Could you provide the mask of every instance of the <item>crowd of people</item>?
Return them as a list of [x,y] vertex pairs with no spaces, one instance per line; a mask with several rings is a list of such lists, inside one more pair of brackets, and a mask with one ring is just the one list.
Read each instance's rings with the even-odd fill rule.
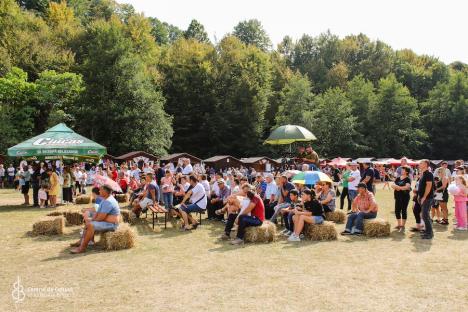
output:
[[[379,204],[375,200],[376,184],[380,183],[394,190],[396,231],[404,232],[408,215],[408,207],[411,201],[416,225],[411,231],[420,232],[423,239],[433,239],[432,222],[444,225],[449,225],[447,204],[451,185],[455,204],[456,230],[467,230],[467,177],[463,160],[456,161],[453,172],[449,171],[447,162],[442,162],[440,167],[432,170],[429,160],[421,160],[417,168],[409,167],[405,158],[397,168],[373,166],[370,161],[359,164],[353,161],[347,163],[345,167],[339,168],[333,165],[321,165],[317,154],[311,149],[301,150],[293,165],[304,170],[320,170],[328,175],[331,181],[319,181],[313,185],[305,185],[291,182],[289,170],[261,173],[247,167],[227,168],[218,171],[200,164],[192,165],[190,159],[183,158],[176,164],[123,163],[119,165],[109,162],[86,168],[82,164],[65,165],[58,163],[27,163],[23,161],[16,170],[12,165],[6,169],[0,167],[0,173],[7,177],[4,183],[20,189],[24,196],[24,204],[29,205],[29,189],[33,188],[33,206],[44,207],[55,207],[60,194],[64,204],[73,202],[74,196],[86,193],[86,185],[93,185],[93,177],[97,175],[106,176],[118,183],[123,194],[128,192],[131,211],[138,217],[153,205],[162,205],[174,217],[181,218],[183,231],[195,230],[199,225],[193,213],[206,214],[208,219],[223,222],[225,229],[221,239],[229,239],[232,228],[237,228],[237,237],[230,243],[242,245],[246,227],[259,226],[266,220],[276,223],[280,217],[285,227],[282,233],[291,241],[300,241],[305,223],[321,224],[326,218],[326,212],[347,208],[348,216],[346,225],[342,235],[361,235],[363,231],[363,220],[377,217]],[[113,215],[118,212],[113,199],[114,190],[94,188],[93,194],[110,200],[109,209],[96,208],[94,213],[101,216],[92,221],[107,222],[107,217],[100,214],[110,209]],[[90,227],[104,228],[102,223],[90,223]]]

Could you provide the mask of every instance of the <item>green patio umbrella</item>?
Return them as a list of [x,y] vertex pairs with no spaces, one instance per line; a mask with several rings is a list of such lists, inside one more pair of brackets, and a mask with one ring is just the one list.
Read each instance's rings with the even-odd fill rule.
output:
[[83,161],[96,161],[106,153],[106,147],[92,141],[76,133],[64,124],[61,123],[45,131],[44,133],[27,140],[8,149],[8,156],[21,157],[31,160],[50,160],[57,159]]
[[279,127],[272,131],[269,137],[265,141],[266,144],[277,145],[291,144],[295,142],[306,142],[316,140],[316,138],[310,131],[303,127],[295,125],[285,125]]

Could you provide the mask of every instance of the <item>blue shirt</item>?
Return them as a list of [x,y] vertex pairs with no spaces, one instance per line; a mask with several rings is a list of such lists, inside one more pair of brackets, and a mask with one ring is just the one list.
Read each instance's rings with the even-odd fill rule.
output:
[[96,204],[100,205],[104,200],[101,196],[97,196],[95,200],[95,204]]
[[290,182],[287,182],[282,188],[282,190],[286,190],[287,192],[287,194],[285,198],[284,197],[284,202],[287,203],[291,203],[290,192],[291,190],[295,189],[295,185]]
[[149,184],[147,184],[147,194],[146,196],[147,198],[152,200],[153,199],[151,194],[151,190],[154,190],[155,192],[155,197],[156,201],[159,201],[159,195],[160,191],[159,190],[159,186],[153,181]]
[[120,213],[120,208],[117,201],[116,200],[113,196],[109,196],[109,197],[101,202],[99,208],[99,213],[107,214],[112,215],[119,215]]

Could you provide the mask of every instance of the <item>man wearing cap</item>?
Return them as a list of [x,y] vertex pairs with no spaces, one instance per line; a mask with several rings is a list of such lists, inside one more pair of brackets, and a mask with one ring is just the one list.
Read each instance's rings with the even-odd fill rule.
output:
[[364,183],[358,183],[358,194],[353,201],[352,206],[352,213],[348,217],[345,229],[340,235],[361,235],[363,231],[364,219],[371,219],[376,218],[378,209],[373,193],[368,190],[368,186]]
[[265,209],[265,216],[267,219],[271,217],[273,213],[273,207],[276,206],[277,201],[276,194],[278,190],[278,188],[275,182],[271,173],[269,173],[265,175],[266,183],[267,184],[264,198],[262,198],[264,203]]
[[208,217],[209,219],[218,220],[223,220],[224,216],[222,215],[220,216],[216,215],[215,211],[222,208],[226,203],[229,196],[231,194],[230,189],[225,183],[225,179],[220,179],[216,181],[216,183],[218,187],[218,196],[215,197],[210,200],[210,204],[208,210]]
[[347,179],[348,183],[348,193],[349,199],[352,203],[354,199],[357,195],[357,187],[360,181],[361,177],[360,171],[358,169],[358,165],[357,163],[353,161],[354,162],[349,162],[348,164],[350,168],[350,173]]

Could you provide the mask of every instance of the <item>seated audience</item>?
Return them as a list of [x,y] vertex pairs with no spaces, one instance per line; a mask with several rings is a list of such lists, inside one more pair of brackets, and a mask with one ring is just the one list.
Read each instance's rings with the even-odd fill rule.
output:
[[[184,224],[183,230],[187,231],[192,229],[196,229],[199,223],[189,214],[194,213],[204,213],[206,209],[207,205],[207,197],[203,185],[199,182],[195,176],[191,175],[189,179],[191,185],[191,189],[186,193],[181,203],[180,213],[183,220]],[[185,203],[190,197],[191,205],[186,205]]]
[[378,207],[372,192],[368,190],[368,186],[364,183],[358,183],[358,194],[353,201],[352,206],[352,213],[348,217],[347,223],[345,229],[341,234],[344,235],[361,235],[363,231],[363,223],[364,219],[371,219],[376,218],[377,214]]
[[311,190],[304,190],[302,194],[303,205],[303,209],[296,207],[294,211],[293,221],[294,223],[294,232],[289,236],[288,241],[293,242],[301,241],[300,235],[304,227],[304,223],[313,224],[322,224],[324,220],[324,216],[323,215],[324,211],[322,206],[316,198],[315,196],[315,192]]
[[238,220],[238,225],[237,238],[230,243],[233,245],[239,245],[244,243],[244,237],[246,228],[252,226],[261,226],[265,218],[264,219],[265,214],[263,201],[259,195],[255,194],[252,190],[247,190],[247,197],[249,198],[250,202],[246,209],[241,210],[239,214],[236,219]]

